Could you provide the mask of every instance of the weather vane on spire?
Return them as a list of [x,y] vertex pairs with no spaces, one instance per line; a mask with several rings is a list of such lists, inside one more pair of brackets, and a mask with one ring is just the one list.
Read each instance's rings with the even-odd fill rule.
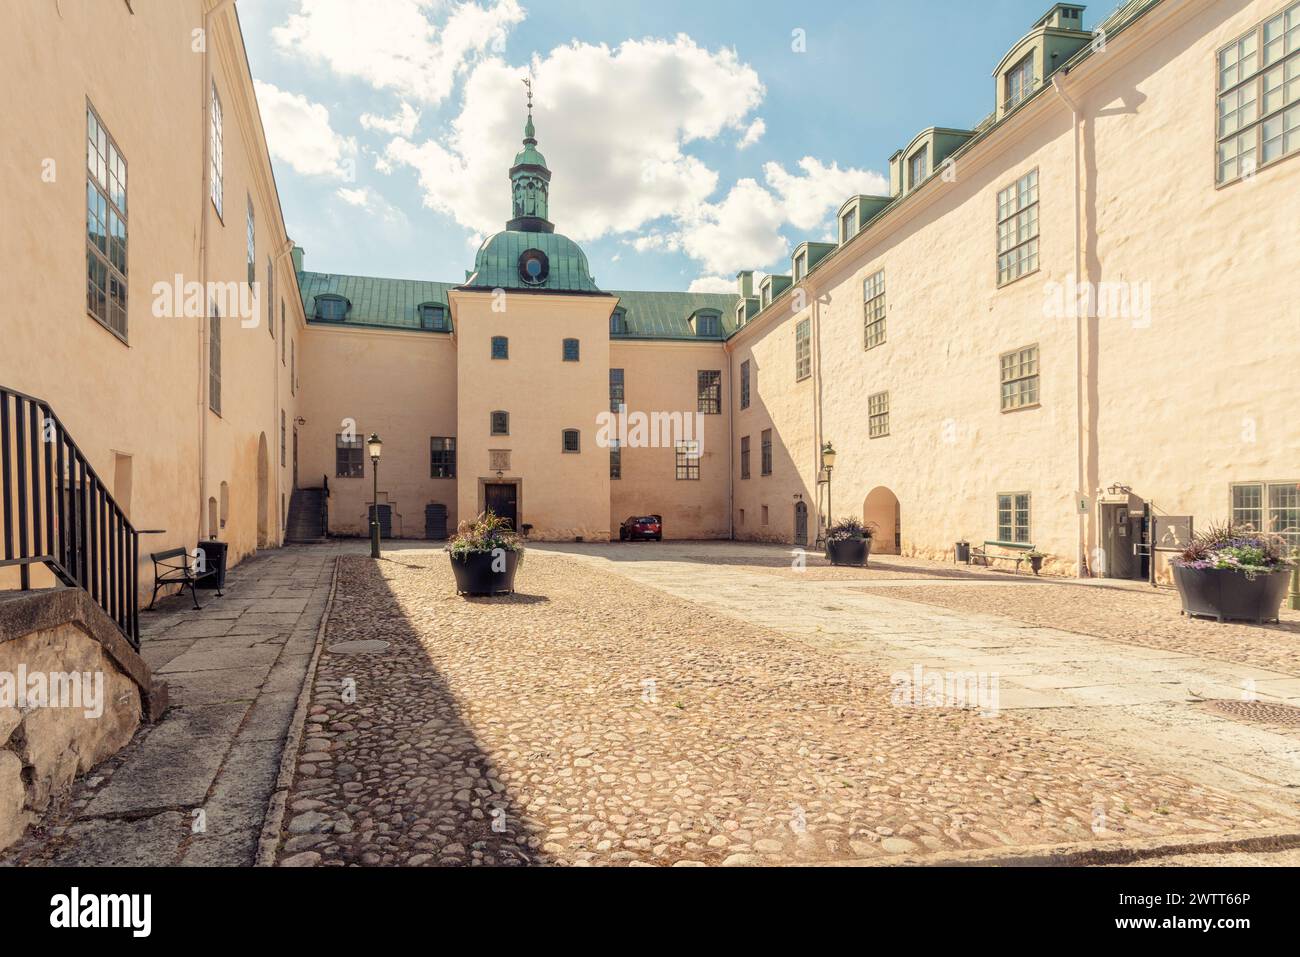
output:
[[527,90],[527,101],[528,111],[531,116],[533,101],[532,80],[531,75],[521,79]]

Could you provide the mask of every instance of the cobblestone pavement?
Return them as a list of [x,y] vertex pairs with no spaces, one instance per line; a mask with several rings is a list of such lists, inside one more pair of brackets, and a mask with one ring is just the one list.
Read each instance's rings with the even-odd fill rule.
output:
[[[1271,828],[1295,823],[1295,815],[1161,767],[1097,737],[1044,728],[1030,712],[896,706],[889,674],[896,655],[873,658],[862,645],[847,653],[815,632],[832,619],[855,631],[940,623],[977,645],[984,623],[905,601],[861,610],[837,592],[825,614],[814,589],[741,570],[716,569],[706,550],[655,580],[656,564],[625,546],[535,547],[526,557],[514,596],[472,600],[456,596],[445,553],[397,545],[382,562],[344,556],[279,851],[281,865],[532,863],[690,865],[915,859],[934,852]],[[760,616],[722,610],[720,584],[738,582],[769,600]],[[386,641],[381,651],[354,642]]]
[[251,865],[279,768],[286,736],[314,647],[332,576],[337,546],[278,548],[245,561],[230,571],[223,597],[200,591],[201,610],[194,610],[188,597],[159,600],[157,613],[142,612],[142,654],[157,676],[168,683],[171,705],[160,722],[142,728],[128,746],[75,785],[69,801],[46,816],[0,858],[1,864],[108,865]]

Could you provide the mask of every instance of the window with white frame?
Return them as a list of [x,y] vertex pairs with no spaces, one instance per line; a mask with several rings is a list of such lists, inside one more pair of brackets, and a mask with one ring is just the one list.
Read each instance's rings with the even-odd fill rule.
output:
[[87,232],[86,281],[87,311],[104,326],[125,341],[127,337],[127,170],[125,160],[94,110],[87,103]]
[[796,325],[795,340],[795,350],[796,382],[811,377],[811,352],[810,319],[803,319]]
[[796,283],[800,282],[804,277],[806,273],[806,266],[807,262],[806,253],[800,253],[794,260],[794,273],[793,278]]
[[1034,345],[1000,355],[1001,397],[1001,410],[1005,412],[1039,404],[1039,347]]
[[841,243],[845,243],[854,237],[857,231],[857,212],[856,208],[852,208],[841,216]]
[[1027,544],[1031,543],[1030,530],[1030,493],[1025,492],[1017,493],[998,493],[997,498],[997,540],[1001,542]]
[[1031,52],[1013,66],[1005,76],[1005,110],[1013,109],[1026,99],[1035,89],[1034,66],[1034,53]]
[[886,391],[873,394],[868,397],[869,431],[869,438],[877,438],[889,435],[889,393]]
[[210,184],[210,196],[219,216],[223,216],[223,119],[221,103],[214,80],[212,84],[211,93],[210,128],[209,135],[210,143],[209,168]]
[[1232,520],[1235,525],[1247,526],[1256,531],[1268,534],[1276,534],[1285,540],[1289,547],[1300,548],[1300,481],[1270,482],[1242,483],[1231,486],[1231,510]]
[[928,145],[922,147],[909,158],[909,188],[913,189],[920,185],[928,175]]
[[864,347],[868,350],[885,342],[886,329],[885,272],[881,270],[864,280]]
[[1216,177],[1220,186],[1254,174],[1255,170],[1300,152],[1300,3],[1295,3],[1254,27],[1250,32],[1219,50],[1216,63],[1217,82]]
[[1035,168],[998,193],[997,248],[998,285],[1003,285],[1037,270],[1039,265],[1039,172]]

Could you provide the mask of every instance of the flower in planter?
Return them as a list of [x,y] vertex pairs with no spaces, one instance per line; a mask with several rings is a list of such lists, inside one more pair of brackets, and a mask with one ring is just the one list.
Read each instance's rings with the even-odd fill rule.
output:
[[1257,533],[1252,529],[1228,523],[1224,525],[1212,525],[1197,536],[1173,562],[1180,567],[1201,570],[1211,569],[1241,571],[1249,578],[1290,568],[1293,562],[1284,556],[1284,541],[1278,536]]
[[472,521],[463,521],[459,523],[456,533],[451,539],[447,547],[453,558],[466,559],[472,554],[492,553],[498,550],[523,553],[524,547],[508,520],[497,515],[489,509]]
[[828,545],[844,541],[873,539],[877,528],[875,523],[864,523],[855,517],[850,516],[841,520],[830,527],[827,532],[826,539]]

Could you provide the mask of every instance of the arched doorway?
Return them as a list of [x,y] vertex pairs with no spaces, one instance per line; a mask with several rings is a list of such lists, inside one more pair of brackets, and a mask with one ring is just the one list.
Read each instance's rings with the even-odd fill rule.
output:
[[794,505],[794,544],[801,546],[808,546],[808,512],[807,505],[801,501]]
[[865,499],[863,509],[863,524],[874,524],[876,535],[872,543],[872,552],[880,554],[899,554],[901,550],[901,513],[899,499],[889,488],[881,486],[872,490]]
[[262,433],[259,439],[257,466],[257,549],[270,547],[269,517],[269,462],[268,445],[266,435]]

